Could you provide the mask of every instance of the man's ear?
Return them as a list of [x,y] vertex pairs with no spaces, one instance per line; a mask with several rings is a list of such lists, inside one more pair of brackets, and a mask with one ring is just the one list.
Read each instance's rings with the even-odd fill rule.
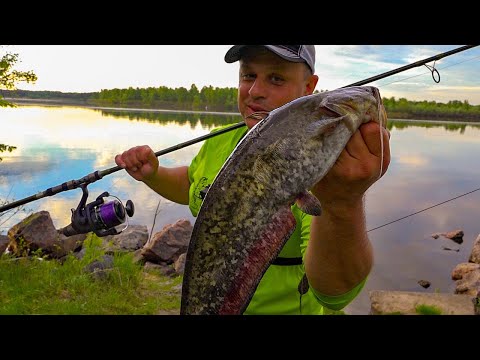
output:
[[304,95],[308,95],[313,94],[314,91],[319,79],[318,75],[311,75],[308,80],[307,82],[305,92],[307,93]]

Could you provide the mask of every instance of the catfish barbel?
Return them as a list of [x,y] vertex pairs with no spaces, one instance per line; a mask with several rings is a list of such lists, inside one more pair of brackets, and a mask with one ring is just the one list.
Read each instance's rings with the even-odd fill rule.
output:
[[180,314],[242,314],[247,307],[263,275],[295,229],[296,222],[290,208],[295,201],[302,211],[315,216],[321,215],[321,205],[309,190],[328,173],[352,135],[362,123],[374,121],[385,127],[387,118],[379,91],[375,86],[355,86],[301,97],[272,111],[252,128],[238,144],[224,164],[209,188],[198,214],[192,233],[187,253],[183,281]]

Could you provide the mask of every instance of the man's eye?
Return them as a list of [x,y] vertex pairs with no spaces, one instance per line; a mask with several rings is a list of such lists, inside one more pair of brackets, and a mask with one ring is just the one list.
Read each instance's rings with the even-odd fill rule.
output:
[[285,80],[281,77],[277,76],[272,76],[271,79],[272,82],[275,83],[281,83]]
[[255,75],[253,74],[242,74],[242,76],[241,76],[243,80],[250,80],[255,79]]

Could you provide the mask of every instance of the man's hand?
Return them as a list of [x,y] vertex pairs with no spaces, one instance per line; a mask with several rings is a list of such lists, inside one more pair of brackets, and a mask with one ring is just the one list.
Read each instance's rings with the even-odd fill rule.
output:
[[[320,200],[323,209],[341,209],[346,210],[352,205],[361,201],[366,190],[382,176],[385,174],[390,162],[390,149],[389,142],[390,134],[388,130],[382,127],[377,122],[369,122],[360,126],[358,130],[354,133],[332,168],[327,175],[312,188],[312,193]],[[379,132],[381,128],[382,134],[382,141]],[[383,140],[383,153],[382,150],[382,142]]]
[[143,181],[145,182],[152,181],[157,174],[159,162],[152,149],[148,145],[137,146],[125,151],[121,154],[115,155],[115,161],[117,165],[126,170],[128,174],[138,181]]

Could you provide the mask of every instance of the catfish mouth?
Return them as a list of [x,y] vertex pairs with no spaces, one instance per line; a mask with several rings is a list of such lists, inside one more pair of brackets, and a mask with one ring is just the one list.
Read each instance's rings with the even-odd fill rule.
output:
[[387,122],[387,115],[385,107],[384,108],[382,97],[381,97],[379,89],[375,87],[372,87],[373,96],[374,96],[377,102],[378,106],[378,115],[377,113],[379,125],[380,124],[385,127]]
[[247,116],[246,117],[245,119],[251,118],[252,119],[257,120],[259,121],[264,119],[268,116],[270,112],[264,111],[256,111]]

